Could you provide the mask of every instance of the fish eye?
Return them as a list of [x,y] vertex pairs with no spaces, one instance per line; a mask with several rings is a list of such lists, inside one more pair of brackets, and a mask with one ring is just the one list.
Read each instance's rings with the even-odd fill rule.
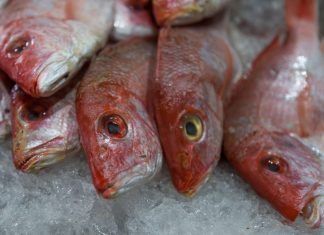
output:
[[17,55],[21,53],[28,48],[31,44],[31,40],[29,38],[23,37],[21,37],[12,42],[7,50],[7,53],[14,55]]
[[23,111],[22,116],[24,120],[29,121],[34,121],[38,120],[42,118],[47,115],[47,111],[46,107],[40,104],[34,104],[36,103],[32,104],[26,105]]
[[203,125],[201,120],[200,117],[194,114],[185,114],[182,118],[182,125],[183,133],[186,138],[191,141],[197,141],[202,137],[203,131]]
[[268,170],[272,172],[278,173],[282,173],[286,170],[287,164],[282,158],[274,155],[269,155],[265,157],[263,161],[263,166]]
[[101,122],[102,127],[104,131],[107,135],[112,137],[115,138],[123,138],[127,133],[127,125],[122,117],[118,115],[110,115],[103,117],[103,118]]

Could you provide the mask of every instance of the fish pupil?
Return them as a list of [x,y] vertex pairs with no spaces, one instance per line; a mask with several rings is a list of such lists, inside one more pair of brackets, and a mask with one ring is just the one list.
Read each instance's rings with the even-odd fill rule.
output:
[[24,50],[29,46],[29,42],[27,41],[24,42],[17,46],[13,49],[13,52],[18,54],[22,52]]
[[108,122],[107,127],[109,133],[113,135],[119,134],[120,133],[120,129],[119,125],[113,122]]
[[194,123],[190,122],[187,122],[185,126],[186,132],[188,135],[192,136],[196,136],[197,134],[197,129]]
[[28,119],[32,121],[35,120],[36,120],[41,116],[40,113],[33,111],[29,111],[28,115]]
[[272,160],[269,160],[267,165],[269,170],[273,172],[278,172],[280,170],[280,166],[279,163],[271,161]]

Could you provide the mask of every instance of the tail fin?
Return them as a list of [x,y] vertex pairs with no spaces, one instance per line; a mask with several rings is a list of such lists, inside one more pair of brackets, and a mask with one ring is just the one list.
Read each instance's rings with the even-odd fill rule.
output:
[[318,5],[317,0],[285,0],[285,12],[286,22],[289,28],[296,20],[300,20],[309,21],[313,23],[317,27],[318,22],[317,5]]

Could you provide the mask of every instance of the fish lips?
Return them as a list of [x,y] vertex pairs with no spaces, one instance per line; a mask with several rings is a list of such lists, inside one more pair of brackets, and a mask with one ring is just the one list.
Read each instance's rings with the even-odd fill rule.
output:
[[162,156],[159,156],[155,162],[154,165],[146,163],[142,163],[138,164],[131,168],[118,174],[113,180],[106,180],[114,183],[107,182],[104,187],[101,188],[97,187],[97,191],[106,199],[113,198],[123,193],[128,191],[133,188],[150,180],[159,172],[162,166]]
[[313,195],[311,198],[305,205],[300,213],[303,217],[307,225],[311,227],[312,228],[319,228],[324,218],[324,182],[321,182],[321,183],[314,192],[309,192]]
[[89,58],[85,57],[84,58],[80,57],[75,57],[73,56],[66,61],[60,62],[56,62],[62,60],[62,59],[59,55],[53,54],[47,61],[47,63],[39,69],[40,73],[37,79],[37,86],[36,91],[40,97],[46,97],[50,96],[56,92],[71,80],[74,76],[85,63]]
[[76,152],[80,149],[80,145],[71,145],[67,146],[63,138],[59,137],[52,140],[44,144],[35,147],[26,152],[21,154],[14,151],[14,162],[17,169],[22,171],[26,173],[34,172],[53,164],[64,159],[67,154],[71,153]]

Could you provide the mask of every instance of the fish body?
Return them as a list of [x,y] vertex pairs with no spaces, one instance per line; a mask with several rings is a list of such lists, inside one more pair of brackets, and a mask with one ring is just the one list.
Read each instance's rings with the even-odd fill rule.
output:
[[50,97],[40,98],[34,98],[28,95],[16,85],[13,89],[11,94],[12,100],[12,120],[13,149],[12,153],[14,163],[17,169],[26,172],[33,172],[52,165],[61,160],[71,153],[78,151],[80,149],[80,145],[77,122],[76,121],[75,104],[76,84],[74,83],[64,88],[54,95]]
[[40,1],[30,0],[21,1],[17,0],[9,0],[0,10],[0,68],[28,94],[34,97],[46,97],[53,94],[67,84],[80,69],[85,62],[90,59],[97,50],[104,46],[112,26],[113,20],[113,0],[98,0],[89,2],[84,0],[73,1],[71,0],[61,0],[57,1],[51,0]]
[[160,26],[165,25],[185,25],[195,23],[212,16],[224,8],[228,4],[229,0],[153,0],[153,7],[155,18],[157,22]]
[[223,109],[224,93],[229,87],[236,72],[237,61],[225,34],[220,29],[217,21],[213,20],[198,26],[178,28],[167,28],[161,29],[159,38],[155,99],[155,114],[162,145],[175,188],[181,193],[188,196],[193,196],[206,181],[219,160],[223,133]]
[[319,226],[323,217],[323,182],[324,177],[322,162],[316,152],[311,150],[323,148],[323,141],[324,99],[324,61],[320,49],[317,31],[316,0],[285,0],[286,30],[285,34],[279,34],[273,41],[255,60],[250,70],[244,79],[241,79],[226,109],[224,144],[225,153],[229,161],[243,178],[248,181],[258,194],[269,201],[282,215],[291,220],[295,220],[300,212],[305,218],[307,223],[314,227]]
[[9,89],[10,89],[6,80],[8,79],[5,74],[0,71],[0,141],[2,141],[7,137],[10,132],[10,128],[11,124],[10,119],[10,98]]
[[162,162],[162,152],[156,128],[152,118],[151,105],[150,84],[153,78],[156,58],[155,45],[152,41],[144,39],[132,39],[104,49],[95,60],[78,88],[76,107],[82,145],[87,156],[94,185],[99,193],[106,198],[110,198],[128,190],[150,179],[160,170]]
[[115,13],[114,26],[111,35],[113,39],[118,41],[127,39],[131,37],[141,37],[152,36],[156,35],[156,27],[154,23],[148,10],[144,8],[135,8],[129,3],[125,0],[118,0],[115,5]]

